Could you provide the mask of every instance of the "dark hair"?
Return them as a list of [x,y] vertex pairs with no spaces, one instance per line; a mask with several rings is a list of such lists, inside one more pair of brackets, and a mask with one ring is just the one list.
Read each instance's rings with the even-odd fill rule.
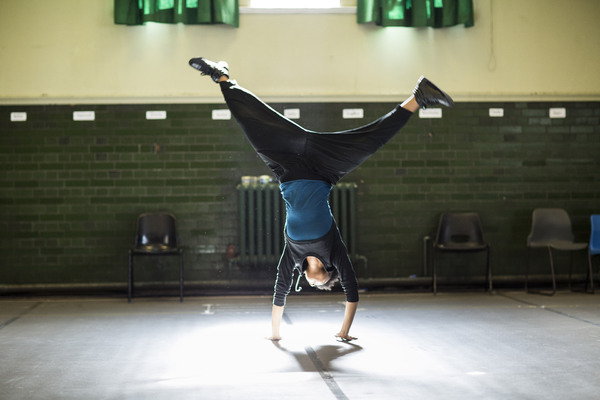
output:
[[339,281],[339,275],[337,269],[333,269],[335,270],[331,271],[331,276],[329,280],[325,283],[321,285],[315,285],[314,287],[317,289],[322,290],[331,291],[335,284],[335,283]]

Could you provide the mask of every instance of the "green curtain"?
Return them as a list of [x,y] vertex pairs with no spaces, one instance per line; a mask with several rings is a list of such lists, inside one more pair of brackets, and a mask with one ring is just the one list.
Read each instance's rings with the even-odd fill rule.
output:
[[462,24],[466,27],[474,26],[473,5],[473,0],[357,0],[357,23],[369,23],[373,22],[377,25],[382,26],[421,27],[432,27],[436,28],[447,27]]
[[146,22],[200,24],[227,24],[235,27],[239,27],[239,7],[238,0],[114,0],[114,24],[140,25]]

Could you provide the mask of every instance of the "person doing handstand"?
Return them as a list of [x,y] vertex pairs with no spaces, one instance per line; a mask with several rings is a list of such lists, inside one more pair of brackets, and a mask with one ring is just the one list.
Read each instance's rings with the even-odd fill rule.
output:
[[435,105],[453,106],[453,99],[424,77],[420,77],[412,95],[390,112],[369,124],[353,129],[334,132],[317,132],[305,129],[273,109],[229,77],[229,67],[225,61],[214,62],[201,57],[189,59],[190,66],[209,76],[219,85],[229,109],[258,155],[272,171],[280,185],[281,193],[286,205],[285,244],[277,269],[272,312],[272,331],[269,339],[276,341],[281,339],[280,328],[286,299],[292,287],[294,270],[299,270],[311,286],[327,291],[339,280],[345,294],[346,301],[342,327],[335,336],[338,340],[347,341],[356,340],[349,333],[357,308],[359,299],[357,279],[346,248],[330,209],[328,197],[333,185],[361,164],[394,136],[406,123],[414,112],[420,108]]

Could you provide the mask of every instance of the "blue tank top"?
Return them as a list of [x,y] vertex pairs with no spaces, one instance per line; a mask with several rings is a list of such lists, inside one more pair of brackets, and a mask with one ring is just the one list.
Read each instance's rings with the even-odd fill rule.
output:
[[333,218],[328,201],[328,197],[332,187],[329,183],[319,180],[308,180],[302,179],[282,183],[280,186],[281,193],[286,205],[286,233],[293,240],[301,241],[317,239],[325,235],[331,228]]

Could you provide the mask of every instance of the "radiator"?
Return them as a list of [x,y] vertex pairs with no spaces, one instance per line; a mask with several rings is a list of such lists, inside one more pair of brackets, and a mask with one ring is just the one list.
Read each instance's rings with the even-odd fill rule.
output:
[[[279,260],[284,244],[285,204],[280,194],[279,185],[272,183],[252,183],[237,185],[239,199],[238,203],[239,211],[239,250],[237,261],[242,264],[252,264],[275,263]],[[351,259],[361,258],[357,253],[357,229],[355,196],[357,184],[353,183],[341,183],[334,186],[330,195],[330,202],[331,210],[350,255]]]

